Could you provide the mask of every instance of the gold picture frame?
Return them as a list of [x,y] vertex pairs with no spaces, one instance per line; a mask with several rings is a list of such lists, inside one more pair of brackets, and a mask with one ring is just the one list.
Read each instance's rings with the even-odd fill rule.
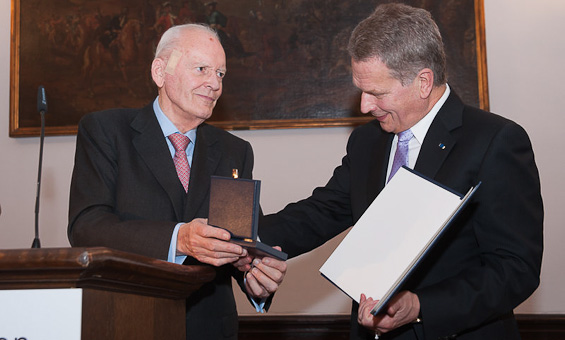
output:
[[[10,98],[10,137],[38,136],[40,131],[40,117],[36,108],[37,87],[42,84],[46,90],[49,108],[46,118],[46,135],[71,135],[76,133],[78,121],[85,113],[116,107],[141,107],[151,102],[157,94],[149,73],[154,47],[160,34],[168,24],[186,22],[207,22],[217,27],[226,51],[228,72],[224,82],[224,90],[209,123],[225,129],[257,129],[298,128],[359,125],[373,118],[359,113],[359,92],[352,86],[348,56],[345,49],[350,32],[377,4],[390,1],[368,0],[364,1],[322,0],[285,1],[219,0],[210,4],[202,0],[177,1],[137,0],[70,0],[51,2],[40,0],[12,0]],[[404,2],[430,10],[442,32],[447,53],[449,84],[467,103],[488,110],[489,106],[485,43],[484,13],[483,0],[414,0]]]

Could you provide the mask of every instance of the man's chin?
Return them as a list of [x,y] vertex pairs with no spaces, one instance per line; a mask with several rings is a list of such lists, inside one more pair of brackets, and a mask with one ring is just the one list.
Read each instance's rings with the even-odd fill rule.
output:
[[208,112],[203,112],[197,115],[199,116],[196,116],[200,119],[202,119],[204,121],[209,119],[212,115],[212,111],[211,110]]
[[379,120],[379,123],[382,130],[389,133],[393,132],[393,126],[386,120]]

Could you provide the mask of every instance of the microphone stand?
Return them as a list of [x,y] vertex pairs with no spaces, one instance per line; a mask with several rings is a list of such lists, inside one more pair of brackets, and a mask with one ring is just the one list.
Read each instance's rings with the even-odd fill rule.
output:
[[42,167],[43,151],[44,141],[45,119],[45,110],[40,110],[41,122],[40,143],[39,164],[38,169],[37,190],[35,206],[35,237],[32,244],[32,248],[41,248],[40,244],[39,235],[39,216],[40,194],[41,181]]

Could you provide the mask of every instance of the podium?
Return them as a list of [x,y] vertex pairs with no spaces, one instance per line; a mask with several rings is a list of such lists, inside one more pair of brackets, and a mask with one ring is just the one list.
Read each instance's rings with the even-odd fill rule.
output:
[[[215,271],[212,267],[202,266],[182,266],[142,256],[104,248],[45,248],[43,249],[26,249],[0,250],[0,292],[4,297],[26,292],[39,293],[40,298],[33,298],[33,305],[24,307],[31,311],[42,302],[41,294],[50,295],[55,292],[69,293],[80,296],[77,311],[81,340],[101,339],[186,339],[185,314],[185,299],[202,285],[214,279]],[[22,334],[0,334],[0,338],[25,337],[25,329]],[[30,319],[24,321],[31,325],[41,321],[33,319],[31,312]],[[15,306],[4,306],[0,308],[10,309]],[[62,325],[52,325],[60,329]]]

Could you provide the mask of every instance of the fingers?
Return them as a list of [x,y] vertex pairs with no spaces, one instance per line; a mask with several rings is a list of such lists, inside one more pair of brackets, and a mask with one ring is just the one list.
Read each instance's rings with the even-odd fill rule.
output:
[[358,312],[358,323],[368,328],[372,329],[375,325],[375,317],[370,313],[373,308],[377,303],[378,301],[373,300],[371,297],[367,298],[364,294],[362,294],[360,300]]
[[[253,261],[253,266],[246,276],[246,286],[250,294],[255,297],[265,298],[276,292],[283,280],[287,269],[287,265],[285,261],[281,261],[270,257],[265,257],[260,259],[256,257]],[[279,246],[274,248],[281,250]]]
[[247,256],[247,251],[238,245],[228,242],[230,238],[230,234],[225,230],[211,226],[206,224],[207,220],[203,219],[196,219],[191,222],[185,224],[180,227],[177,239],[177,253],[191,256],[203,263],[207,263],[215,266],[219,266],[237,261],[243,256]]
[[252,267],[251,271],[246,274],[245,279],[246,277],[245,284],[248,293],[252,296],[258,298],[266,298],[272,294],[262,285],[255,276],[257,274],[252,272],[258,270]]
[[365,327],[377,332],[377,334],[386,333],[411,322],[415,320],[419,314],[420,308],[419,301],[417,295],[408,291],[403,291],[392,298],[386,310],[386,313],[373,316],[370,312],[377,302],[372,300],[371,298],[365,299],[364,295],[361,296],[359,309],[358,312],[358,322]]
[[[253,266],[246,276],[246,280],[248,291],[252,296],[261,298],[265,298],[269,296],[277,290],[279,285],[282,280],[282,274],[280,273],[273,275],[272,271],[265,268],[261,263],[260,259],[254,259]],[[279,279],[273,279],[271,276],[279,277]]]
[[378,300],[374,300],[371,298],[366,298],[364,294],[362,294],[360,300],[360,304],[358,312],[358,323],[368,329],[372,330],[376,334],[375,339],[377,339],[381,334],[386,333],[392,329],[387,326],[387,322],[390,322],[390,320],[383,320],[386,318],[390,319],[389,315],[380,315],[374,316],[371,312],[372,310],[378,302]]
[[245,272],[250,270],[251,268],[251,263],[253,259],[250,255],[246,256],[239,258],[240,259],[232,264],[240,271]]

